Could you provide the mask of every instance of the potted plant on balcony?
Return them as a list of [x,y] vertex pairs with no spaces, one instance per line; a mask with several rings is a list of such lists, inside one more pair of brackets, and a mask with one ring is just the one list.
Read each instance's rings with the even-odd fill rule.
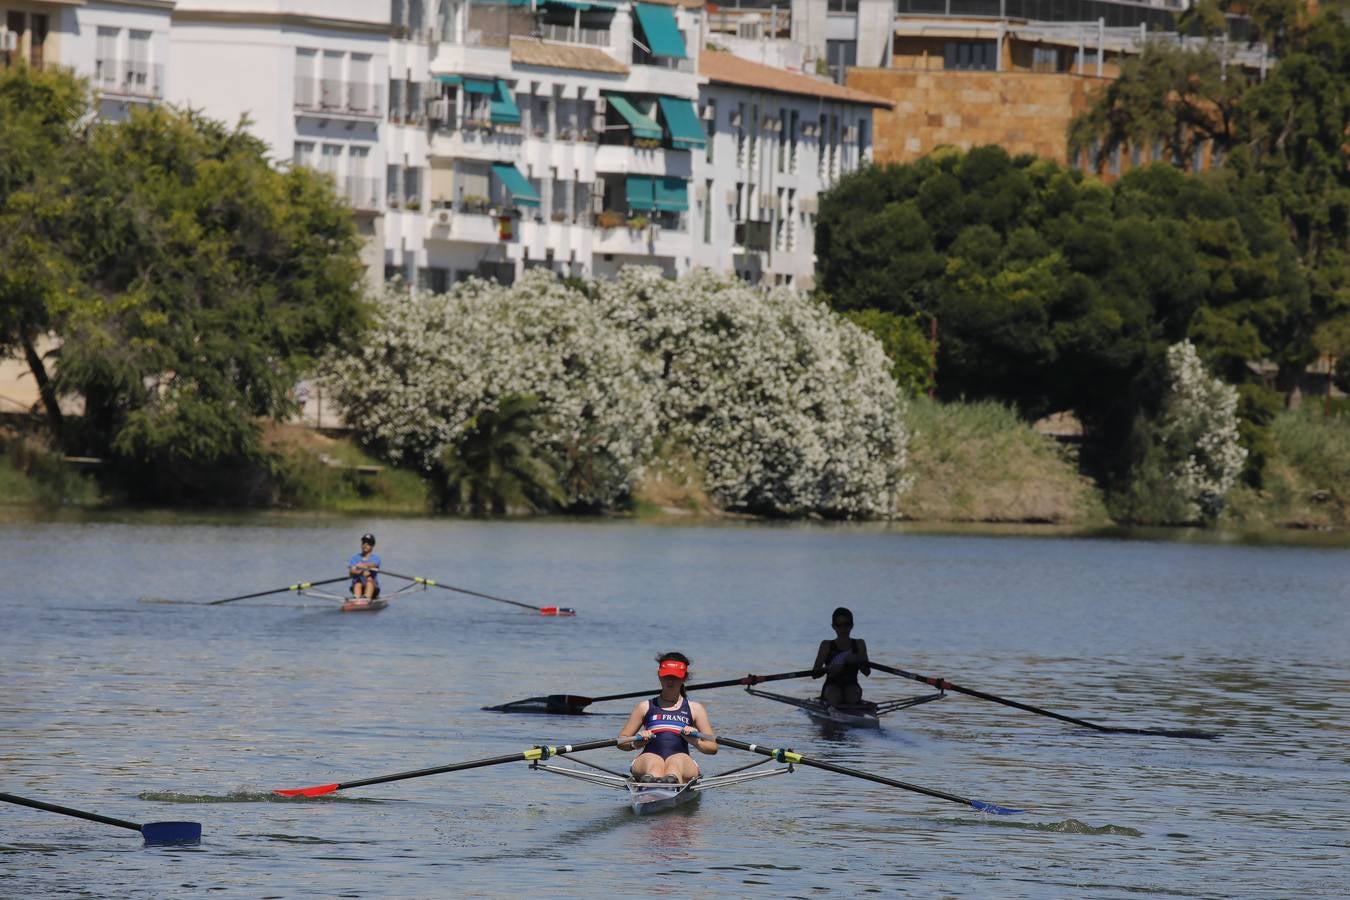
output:
[[646,229],[651,222],[646,216],[640,215],[635,215],[627,219],[626,224],[627,228],[633,231],[640,231]]
[[553,211],[550,216],[550,220],[555,223],[561,223],[567,221],[567,213],[563,211]]
[[464,212],[481,214],[486,213],[488,205],[488,198],[481,195],[471,194],[462,198],[462,207]]
[[602,229],[616,228],[624,224],[625,218],[623,214],[614,210],[604,210],[596,214],[595,219],[595,224]]
[[638,138],[634,140],[634,146],[639,149],[660,149],[663,143],[658,139],[642,138]]
[[416,198],[408,198],[405,204],[405,208],[411,211],[418,211],[421,207],[420,199]]

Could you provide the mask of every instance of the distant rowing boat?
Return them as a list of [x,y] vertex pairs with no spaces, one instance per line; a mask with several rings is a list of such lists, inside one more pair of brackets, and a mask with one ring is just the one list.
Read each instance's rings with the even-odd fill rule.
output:
[[351,599],[342,603],[340,607],[340,612],[377,612],[385,608],[389,605],[388,601],[381,599],[374,599],[370,600],[362,599]]
[[530,768],[561,775],[604,787],[626,791],[628,795],[628,806],[634,814],[647,814],[664,811],[699,800],[705,791],[783,774],[793,771],[792,765],[782,765],[760,769],[773,760],[765,759],[716,775],[702,776],[680,784],[638,782],[630,776],[601,767],[574,756],[572,762],[589,767],[590,770],[538,761],[532,762]]
[[881,716],[894,711],[944,698],[945,693],[941,692],[874,703],[866,701],[860,704],[845,706],[832,706],[819,697],[802,698],[746,687],[747,693],[800,708],[813,720],[827,725],[847,727],[880,728]]

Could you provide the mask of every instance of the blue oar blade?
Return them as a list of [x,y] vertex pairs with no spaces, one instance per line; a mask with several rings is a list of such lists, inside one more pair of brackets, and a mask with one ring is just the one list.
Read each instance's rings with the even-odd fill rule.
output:
[[195,844],[200,843],[202,830],[201,824],[196,822],[180,821],[169,821],[147,823],[141,826],[141,832],[147,844]]
[[1000,815],[1014,815],[1024,813],[1026,810],[1005,807],[995,804],[977,800],[970,800],[970,805],[978,811],[992,813]]

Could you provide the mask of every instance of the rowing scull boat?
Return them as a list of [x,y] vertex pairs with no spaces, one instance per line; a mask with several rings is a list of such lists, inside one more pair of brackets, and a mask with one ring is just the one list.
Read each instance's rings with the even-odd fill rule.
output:
[[742,783],[791,772],[793,768],[790,764],[764,769],[758,768],[773,760],[765,759],[717,775],[701,776],[688,782],[676,784],[658,782],[646,783],[637,781],[630,776],[607,769],[573,756],[571,761],[587,766],[594,771],[536,761],[531,763],[530,768],[561,775],[601,786],[628,791],[628,806],[634,814],[645,814],[663,811],[696,801],[708,790]]
[[746,691],[752,695],[762,697],[798,707],[814,720],[826,725],[872,728],[880,728],[880,717],[888,713],[943,698],[945,694],[941,692],[874,703],[866,701],[858,705],[832,706],[819,697],[802,698],[746,687]]

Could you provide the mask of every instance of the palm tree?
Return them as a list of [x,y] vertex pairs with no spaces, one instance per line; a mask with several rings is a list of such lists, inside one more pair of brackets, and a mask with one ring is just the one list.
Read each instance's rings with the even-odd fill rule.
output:
[[473,516],[504,515],[509,507],[535,508],[564,502],[565,495],[559,481],[556,462],[549,451],[532,440],[542,415],[537,397],[527,394],[511,394],[502,397],[495,408],[482,409],[469,423],[458,443],[445,451],[441,458],[445,487],[445,505],[456,511],[467,511]]

